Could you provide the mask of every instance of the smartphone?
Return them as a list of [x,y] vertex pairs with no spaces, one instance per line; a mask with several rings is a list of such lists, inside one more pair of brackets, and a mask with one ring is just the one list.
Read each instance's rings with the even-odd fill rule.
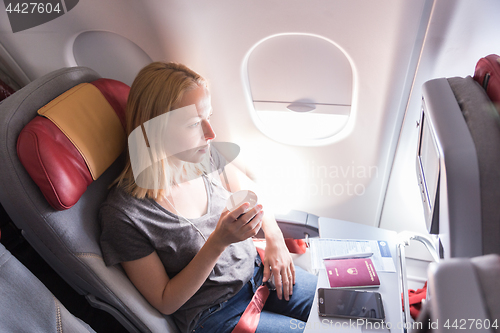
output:
[[318,288],[318,308],[320,316],[330,316],[346,318],[361,318],[369,320],[380,321],[385,320],[385,314],[380,293],[376,292],[326,288]]

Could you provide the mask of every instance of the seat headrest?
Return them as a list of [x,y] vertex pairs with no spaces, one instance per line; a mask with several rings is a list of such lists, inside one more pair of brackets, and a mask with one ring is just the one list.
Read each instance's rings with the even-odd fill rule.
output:
[[70,89],[40,108],[36,117],[25,126],[18,137],[17,146],[18,157],[51,206],[58,210],[68,209],[74,205],[92,182],[97,179],[116,159],[126,146],[125,123],[125,108],[130,88],[126,84],[110,79],[101,79],[88,83],[82,83]]

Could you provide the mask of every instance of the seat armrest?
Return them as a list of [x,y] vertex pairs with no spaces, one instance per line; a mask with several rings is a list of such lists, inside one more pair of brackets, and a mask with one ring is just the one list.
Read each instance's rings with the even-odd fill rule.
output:
[[[301,239],[313,237],[319,237],[319,229],[318,216],[301,211],[295,210],[291,210],[285,214],[277,213],[274,214],[278,225],[283,234],[284,238]],[[256,238],[265,238],[262,229],[257,233]]]
[[307,237],[319,237],[319,231],[318,216],[301,211],[296,210],[292,210],[285,214],[275,214],[276,220],[283,234],[284,238],[302,239]]

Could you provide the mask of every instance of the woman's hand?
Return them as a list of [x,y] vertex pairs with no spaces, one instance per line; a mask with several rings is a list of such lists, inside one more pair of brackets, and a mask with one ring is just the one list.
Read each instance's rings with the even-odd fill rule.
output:
[[270,235],[266,235],[266,244],[264,266],[264,271],[263,282],[268,281],[272,274],[273,276],[278,298],[282,300],[282,295],[288,301],[293,292],[293,286],[295,283],[295,269],[292,258],[285,243],[281,232]]
[[262,224],[262,220],[264,213],[262,209],[262,205],[257,205],[245,213],[249,206],[249,203],[244,203],[236,209],[232,211],[225,210],[223,211],[215,229],[211,236],[221,246],[226,247],[231,244],[245,240],[256,235],[260,229]]

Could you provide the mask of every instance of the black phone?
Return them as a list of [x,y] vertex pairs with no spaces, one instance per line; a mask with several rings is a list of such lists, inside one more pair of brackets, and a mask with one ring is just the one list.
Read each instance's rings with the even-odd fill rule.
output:
[[385,314],[382,299],[380,293],[376,292],[328,288],[318,288],[318,308],[320,316],[330,316],[346,318],[361,318],[376,321],[381,321],[385,320]]

